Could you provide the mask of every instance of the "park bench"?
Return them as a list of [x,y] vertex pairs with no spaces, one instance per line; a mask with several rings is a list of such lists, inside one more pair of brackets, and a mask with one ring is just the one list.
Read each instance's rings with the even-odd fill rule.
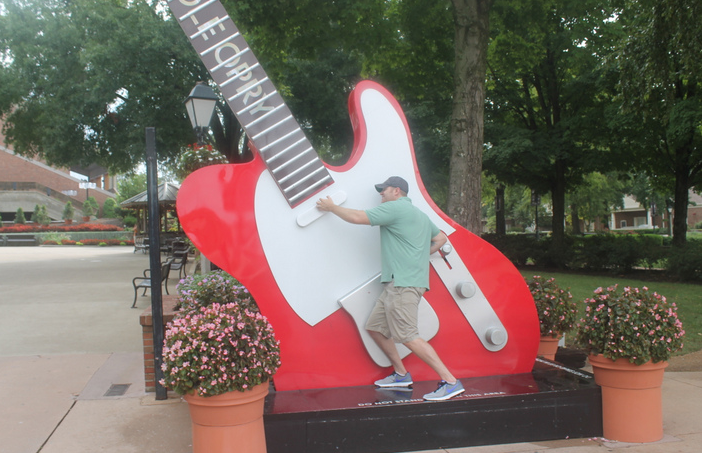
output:
[[181,247],[174,247],[173,250],[171,270],[178,270],[178,276],[179,280],[186,276],[187,276],[186,268],[190,247],[188,246]]
[[[146,295],[146,290],[152,288],[152,280],[150,274],[150,269],[145,269],[143,272],[143,277],[136,277],[133,279],[133,283],[135,294],[133,304],[131,308],[136,308],[137,296],[138,290],[142,288],[144,289],[142,296]],[[161,265],[161,284],[165,283],[166,294],[168,295],[168,281],[172,260],[169,260]]]
[[36,246],[40,244],[36,236],[31,234],[16,234],[12,235],[5,235],[2,242],[4,246]]
[[137,235],[134,239],[134,249],[133,253],[135,253],[139,250],[143,251],[142,252],[142,253],[146,253],[149,247],[149,242],[147,237],[141,235]]

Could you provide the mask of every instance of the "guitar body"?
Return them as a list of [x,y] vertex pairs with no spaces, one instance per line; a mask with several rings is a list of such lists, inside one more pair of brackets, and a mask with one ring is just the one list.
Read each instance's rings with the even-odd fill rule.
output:
[[[432,269],[430,277],[430,290],[424,296],[439,318],[439,330],[430,342],[454,375],[461,378],[531,372],[540,338],[538,320],[532,297],[521,275],[506,257],[489,244],[454,222],[438,209],[424,189],[415,161],[410,132],[399,104],[384,88],[374,82],[363,81],[353,91],[349,101],[349,109],[355,133],[354,149],[348,163],[341,167],[327,167],[335,182],[292,208],[284,199],[259,154],[250,163],[209,166],[194,172],[182,183],[177,200],[178,215],[183,228],[198,249],[213,262],[236,278],[249,289],[264,315],[269,318],[281,343],[282,365],[274,379],[277,390],[286,390],[367,385],[390,372],[375,364],[363,344],[353,319],[339,304],[339,300],[360,287],[380,272],[379,233],[376,227],[347,224],[331,214],[320,215],[314,206],[317,199],[325,196],[342,197],[344,206],[363,210],[381,202],[373,186],[394,174],[404,177],[410,184],[409,196],[448,236],[453,247],[506,330],[509,339],[500,350],[492,352],[484,347],[439,275]],[[413,354],[404,360],[415,381],[438,379],[437,375]]]

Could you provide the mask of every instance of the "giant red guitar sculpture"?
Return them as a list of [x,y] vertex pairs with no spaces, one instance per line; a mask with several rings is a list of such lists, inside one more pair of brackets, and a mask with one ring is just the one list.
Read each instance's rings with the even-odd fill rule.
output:
[[[399,104],[386,89],[371,81],[360,82],[350,95],[349,108],[356,141],[347,165],[329,168],[320,159],[218,0],[172,0],[168,4],[239,120],[257,152],[252,163],[209,166],[192,173],[181,185],[177,201],[178,216],[188,237],[205,256],[239,280],[250,290],[263,313],[269,318],[281,343],[282,365],[274,379],[278,390],[366,385],[388,372],[381,367],[389,364],[368,339],[361,325],[379,291],[379,234],[375,228],[350,225],[331,215],[324,215],[315,208],[316,199],[330,195],[337,203],[356,208],[372,207],[380,201],[373,185],[396,173],[410,183],[409,197],[449,236],[449,246],[432,257],[431,288],[423,301],[420,334],[430,341],[456,377],[468,377],[531,372],[538,345],[539,328],[534,303],[522,276],[500,252],[450,219],[430,199],[419,176],[408,126]],[[416,380],[436,379],[432,370],[411,354],[404,360]]]

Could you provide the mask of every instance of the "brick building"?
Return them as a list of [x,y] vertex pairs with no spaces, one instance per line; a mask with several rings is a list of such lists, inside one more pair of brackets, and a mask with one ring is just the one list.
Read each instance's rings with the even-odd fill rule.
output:
[[52,220],[61,220],[65,204],[70,200],[75,209],[74,219],[79,220],[82,215],[82,205],[88,196],[93,196],[101,207],[106,199],[115,197],[114,178],[109,176],[105,170],[97,166],[73,170],[88,177],[90,182],[95,183],[95,188],[80,188],[81,179],[71,175],[70,170],[65,168],[56,168],[38,160],[26,158],[15,154],[10,146],[6,144],[4,136],[0,133],[0,213],[3,221],[13,221],[18,208],[22,208],[25,213],[25,217],[29,219],[36,205],[45,205]]

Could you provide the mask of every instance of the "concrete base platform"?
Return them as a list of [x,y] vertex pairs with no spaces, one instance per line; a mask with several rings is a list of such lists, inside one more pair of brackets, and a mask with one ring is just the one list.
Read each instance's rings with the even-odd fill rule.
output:
[[268,453],[300,452],[321,453],[332,451],[355,453],[374,453],[461,447],[570,438],[597,437],[602,435],[601,392],[590,374],[546,361],[537,361],[533,373],[462,380],[467,392],[448,401],[440,402],[423,402],[422,395],[435,389],[435,382],[416,382],[412,389],[378,389],[373,386],[332,389],[274,392],[268,396],[265,417]]

